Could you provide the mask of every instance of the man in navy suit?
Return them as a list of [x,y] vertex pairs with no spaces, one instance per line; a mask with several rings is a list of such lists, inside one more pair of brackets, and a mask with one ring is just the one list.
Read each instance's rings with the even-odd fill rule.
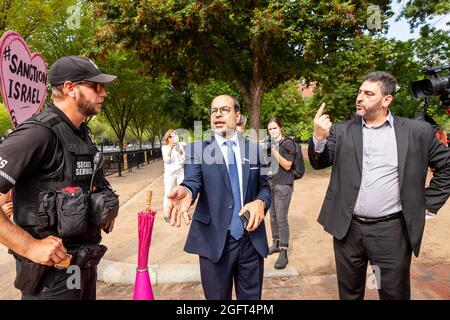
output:
[[[202,284],[206,299],[230,300],[232,296],[233,280],[237,299],[261,299],[263,276],[263,262],[268,252],[268,246],[264,222],[264,216],[271,203],[270,189],[259,158],[263,158],[259,146],[245,139],[235,130],[240,117],[240,106],[236,99],[227,95],[221,95],[212,100],[210,111],[211,125],[214,133],[211,140],[195,142],[186,148],[185,177],[180,186],[175,187],[168,196],[169,201],[165,217],[170,219],[172,226],[180,226],[182,216],[186,223],[191,225],[184,251],[199,255]],[[188,214],[188,210],[198,197],[198,203],[192,218]],[[240,216],[246,211],[250,212],[246,229]]]

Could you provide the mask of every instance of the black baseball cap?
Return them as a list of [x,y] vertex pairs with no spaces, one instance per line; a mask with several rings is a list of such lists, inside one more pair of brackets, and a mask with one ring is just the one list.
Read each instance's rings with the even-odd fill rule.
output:
[[64,84],[67,81],[75,82],[80,81],[90,81],[100,83],[108,83],[117,79],[117,76],[102,73],[96,64],[88,58],[79,56],[66,56],[56,61],[51,67],[49,71],[49,81],[51,86],[56,86]]

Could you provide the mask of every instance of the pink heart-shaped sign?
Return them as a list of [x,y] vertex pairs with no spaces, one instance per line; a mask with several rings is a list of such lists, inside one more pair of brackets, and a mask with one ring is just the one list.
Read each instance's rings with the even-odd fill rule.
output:
[[14,127],[16,127],[31,116],[39,112],[44,104],[47,92],[47,66],[43,56],[39,53],[31,53],[24,39],[17,33],[13,31],[7,31],[0,40],[0,62],[0,75],[1,79],[0,83],[1,93],[5,104],[10,114]]

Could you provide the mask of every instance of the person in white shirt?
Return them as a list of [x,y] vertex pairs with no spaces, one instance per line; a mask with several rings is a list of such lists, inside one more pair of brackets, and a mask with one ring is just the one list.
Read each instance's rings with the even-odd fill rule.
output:
[[179,138],[175,130],[169,129],[166,133],[164,137],[164,141],[165,145],[162,146],[162,152],[164,164],[164,186],[165,190],[163,206],[165,211],[168,202],[167,195],[171,192],[172,188],[179,184],[183,181],[184,177],[184,171],[183,167],[184,163],[184,149],[181,143],[179,143]]

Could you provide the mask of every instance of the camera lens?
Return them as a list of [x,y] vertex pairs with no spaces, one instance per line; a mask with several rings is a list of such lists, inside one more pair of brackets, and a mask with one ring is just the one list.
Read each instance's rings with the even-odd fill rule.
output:
[[412,82],[411,87],[412,93],[415,98],[425,98],[444,94],[450,90],[449,78],[445,77],[437,77],[435,78],[428,79]]

